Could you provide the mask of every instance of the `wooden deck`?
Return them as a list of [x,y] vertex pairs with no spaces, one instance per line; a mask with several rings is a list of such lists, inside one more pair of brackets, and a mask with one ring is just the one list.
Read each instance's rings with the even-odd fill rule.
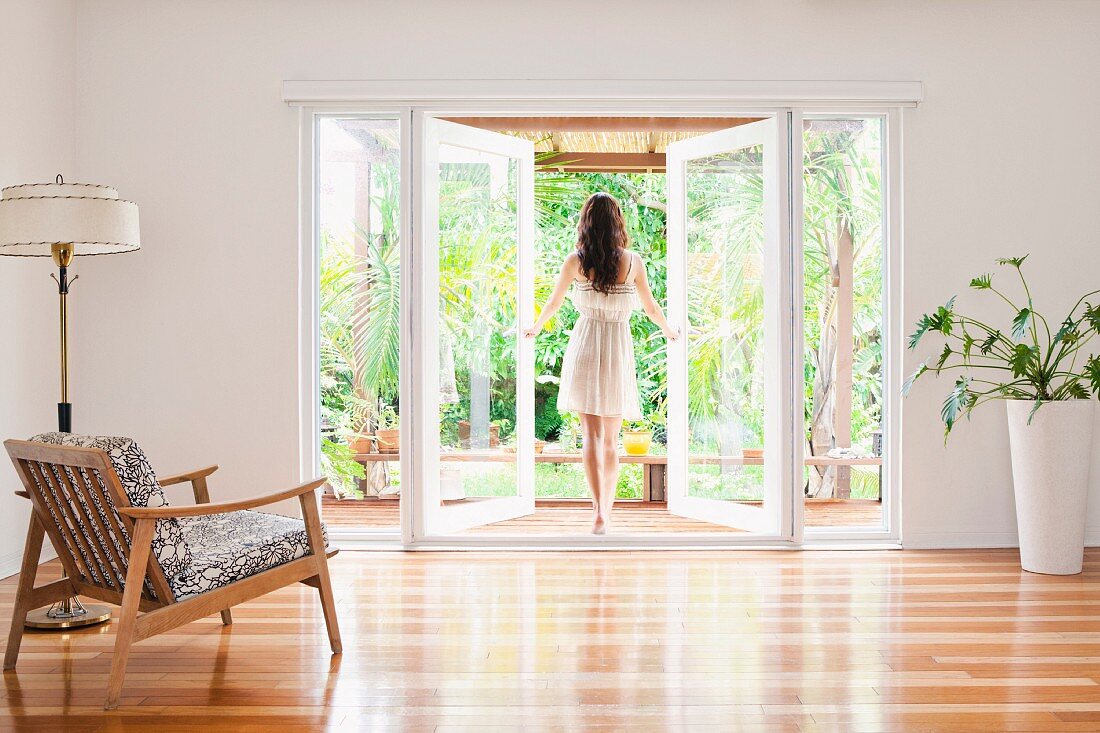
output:
[[[534,515],[488,525],[469,531],[474,533],[554,536],[587,534],[591,524],[591,507],[587,502],[555,500],[538,504]],[[624,501],[616,504],[612,516],[612,533],[632,534],[725,533],[739,531],[722,526],[671,515],[663,502]],[[322,504],[322,518],[330,528],[362,528],[395,527],[399,526],[399,502],[395,500],[338,500],[325,494]],[[806,500],[806,525],[812,527],[873,527],[882,524],[882,504],[873,500]]]
[[[1084,574],[1068,578],[1022,573],[1017,551],[753,551],[628,553],[567,552],[342,552],[330,563],[345,653],[331,657],[315,589],[299,584],[233,608],[234,624],[223,628],[217,614],[135,644],[119,710],[103,712],[102,703],[115,638],[113,624],[64,633],[28,632],[16,669],[3,673],[0,731],[280,731],[402,731],[406,733],[457,731],[737,731],[759,733],[959,733],[1093,731],[1100,729],[1100,550],[1086,551]],[[0,626],[7,629],[17,578],[0,582]],[[54,561],[39,573],[43,583],[59,577]]]

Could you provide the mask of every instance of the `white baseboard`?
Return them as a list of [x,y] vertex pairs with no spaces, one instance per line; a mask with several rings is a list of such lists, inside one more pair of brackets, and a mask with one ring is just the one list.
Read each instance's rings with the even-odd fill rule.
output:
[[[24,552],[19,551],[0,556],[0,579],[5,579],[15,575],[20,571]],[[55,559],[57,556],[53,548],[49,546],[44,546],[39,563],[43,563]]]
[[[972,549],[1015,548],[1019,546],[1018,536],[1016,532],[987,532],[962,531],[956,532],[903,533],[903,549]],[[1100,546],[1100,528],[1087,528],[1085,542],[1088,547]]]

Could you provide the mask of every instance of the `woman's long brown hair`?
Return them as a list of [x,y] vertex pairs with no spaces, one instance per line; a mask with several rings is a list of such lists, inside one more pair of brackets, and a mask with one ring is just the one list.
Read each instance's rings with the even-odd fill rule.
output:
[[582,271],[597,292],[608,293],[617,282],[620,260],[630,243],[621,209],[615,198],[603,192],[591,195],[585,203],[581,211],[577,230],[578,234],[576,247]]

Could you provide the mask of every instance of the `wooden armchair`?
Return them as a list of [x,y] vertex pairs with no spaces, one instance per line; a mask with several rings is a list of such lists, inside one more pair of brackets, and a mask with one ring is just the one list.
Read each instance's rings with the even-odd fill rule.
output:
[[[30,499],[33,507],[3,668],[15,668],[27,611],[78,594],[121,606],[105,709],[117,708],[131,644],[219,611],[224,625],[232,623],[230,607],[299,581],[318,589],[333,654],[342,650],[327,562],[326,539],[315,496],[322,479],[266,496],[225,503],[210,503],[205,479],[218,468],[214,466],[158,480],[139,446],[130,439],[47,433],[27,441],[8,440],[4,444],[26,490],[16,493]],[[68,577],[37,587],[33,587],[44,536],[48,534]],[[196,505],[169,507],[160,487],[191,482]],[[304,521],[250,510],[298,497]]]

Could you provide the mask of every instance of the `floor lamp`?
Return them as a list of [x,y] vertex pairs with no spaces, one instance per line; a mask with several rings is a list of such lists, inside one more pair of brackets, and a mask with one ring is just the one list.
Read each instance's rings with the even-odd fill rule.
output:
[[[59,174],[54,183],[21,185],[3,188],[0,197],[0,256],[51,257],[58,270],[56,275],[51,274],[58,286],[60,317],[60,401],[57,406],[58,432],[72,432],[72,409],[68,393],[67,298],[70,286],[77,278],[70,279],[68,270],[75,256],[125,253],[139,249],[140,241],[137,205],[120,199],[115,189],[99,185],[66,183]],[[97,604],[84,606],[75,596],[50,606],[29,612],[26,624],[29,628],[62,629],[99,623],[109,620],[111,612],[109,607]]]

